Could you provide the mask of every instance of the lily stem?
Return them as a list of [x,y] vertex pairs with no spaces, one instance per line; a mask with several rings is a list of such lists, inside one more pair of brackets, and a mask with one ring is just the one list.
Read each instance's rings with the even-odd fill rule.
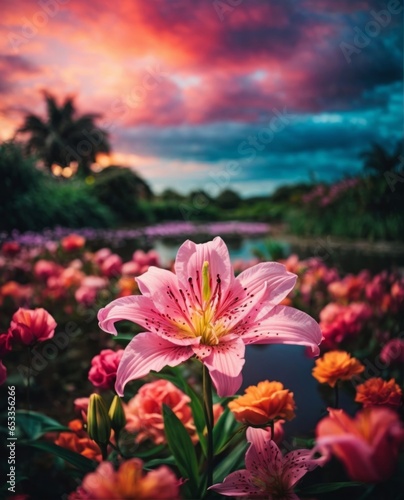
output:
[[213,411],[212,388],[212,383],[208,368],[203,364],[203,389],[204,411],[206,425],[207,431],[207,487],[212,486],[213,482],[213,457],[214,453],[213,446],[213,428],[214,422]]

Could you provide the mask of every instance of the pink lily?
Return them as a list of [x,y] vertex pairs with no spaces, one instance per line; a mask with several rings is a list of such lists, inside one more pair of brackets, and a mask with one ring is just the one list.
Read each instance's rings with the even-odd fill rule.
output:
[[281,452],[275,442],[271,440],[270,433],[263,429],[250,428],[247,431],[247,439],[251,444],[245,456],[245,462],[246,468],[232,473],[225,478],[223,483],[218,483],[209,488],[225,496],[240,497],[247,496],[252,497],[269,498],[273,500],[298,500],[299,498],[293,491],[294,485],[308,472],[325,463],[325,458],[312,459],[312,450],[306,449],[301,449],[289,452],[283,457]]
[[135,336],[126,348],[117,372],[116,391],[122,396],[126,382],[146,376],[151,370],[159,371],[167,365],[176,366],[195,355],[208,368],[219,397],[234,395],[242,383],[241,371],[244,364],[245,345],[257,343],[278,343],[310,346],[315,356],[319,354],[318,344],[323,340],[319,326],[309,315],[290,307],[278,305],[295,286],[296,276],[288,272],[284,266],[275,262],[260,263],[245,271],[235,278],[227,248],[222,239],[218,237],[206,244],[196,244],[188,240],[179,249],[175,263],[175,273],[151,266],[146,273],[136,279],[141,295],[119,298],[98,312],[99,328],[116,335],[115,321],[128,320],[138,324],[148,330]]

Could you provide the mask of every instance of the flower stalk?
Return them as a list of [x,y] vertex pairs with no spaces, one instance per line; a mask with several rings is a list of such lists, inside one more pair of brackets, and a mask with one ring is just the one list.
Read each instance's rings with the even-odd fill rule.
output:
[[213,458],[214,454],[213,443],[213,432],[214,420],[213,411],[212,388],[212,383],[208,368],[203,364],[203,394],[204,412],[207,431],[207,466],[206,470],[207,478],[207,487],[209,488],[213,483]]

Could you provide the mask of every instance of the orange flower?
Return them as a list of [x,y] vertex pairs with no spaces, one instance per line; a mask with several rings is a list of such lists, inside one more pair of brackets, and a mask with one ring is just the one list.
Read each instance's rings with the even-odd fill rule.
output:
[[79,235],[75,234],[70,234],[62,239],[61,242],[62,249],[68,252],[74,251],[82,248],[85,244],[85,238]]
[[250,386],[245,390],[245,394],[232,401],[228,404],[229,408],[239,422],[249,425],[259,426],[268,425],[269,422],[278,419],[283,419],[290,420],[294,417],[295,403],[292,392],[284,388],[283,384],[275,381],[272,382],[266,381],[259,382],[257,386]]
[[402,402],[402,391],[398,384],[396,384],[394,378],[387,382],[381,378],[375,377],[368,380],[356,388],[357,393],[355,399],[356,402],[362,403],[364,407],[377,406],[388,406],[392,408],[396,408],[400,406]]
[[313,369],[312,374],[320,383],[327,383],[333,388],[339,380],[349,380],[354,376],[364,371],[365,367],[355,358],[351,357],[351,355],[344,351],[329,351],[320,358],[316,360],[316,365]]
[[91,439],[87,437],[79,437],[76,433],[72,432],[61,432],[59,436],[55,442],[55,444],[62,447],[80,454],[90,459],[94,460],[101,461],[102,459],[101,451],[98,445]]
[[125,297],[123,296],[133,295],[137,289],[137,284],[133,277],[129,277],[125,276],[121,278],[120,278],[117,284],[119,291],[119,297]]
[[110,462],[102,462],[95,471],[86,475],[83,480],[81,489],[81,496],[74,496],[72,495],[68,498],[83,498],[104,500],[118,499],[171,500],[179,498],[179,482],[174,474],[168,467],[164,465],[148,472],[143,472],[143,463],[140,459],[132,458],[122,463],[116,472],[113,466]]

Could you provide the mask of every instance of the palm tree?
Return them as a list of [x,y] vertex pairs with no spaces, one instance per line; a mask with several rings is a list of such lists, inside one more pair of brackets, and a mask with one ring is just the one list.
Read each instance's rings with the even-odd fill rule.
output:
[[392,153],[391,153],[381,145],[377,143],[373,143],[371,149],[361,154],[364,161],[364,169],[376,175],[383,175],[387,172],[395,172],[403,168],[403,141],[398,141],[398,142]]
[[46,121],[34,114],[27,115],[23,125],[16,132],[30,134],[25,148],[29,154],[35,154],[44,161],[45,166],[50,170],[54,163],[65,168],[74,162],[78,163],[78,172],[85,176],[91,173],[90,167],[95,161],[97,153],[109,153],[110,149],[107,132],[95,126],[95,119],[99,118],[99,114],[88,114],[76,116],[73,97],[67,97],[59,107],[55,97],[44,91],[47,108],[47,116]]

